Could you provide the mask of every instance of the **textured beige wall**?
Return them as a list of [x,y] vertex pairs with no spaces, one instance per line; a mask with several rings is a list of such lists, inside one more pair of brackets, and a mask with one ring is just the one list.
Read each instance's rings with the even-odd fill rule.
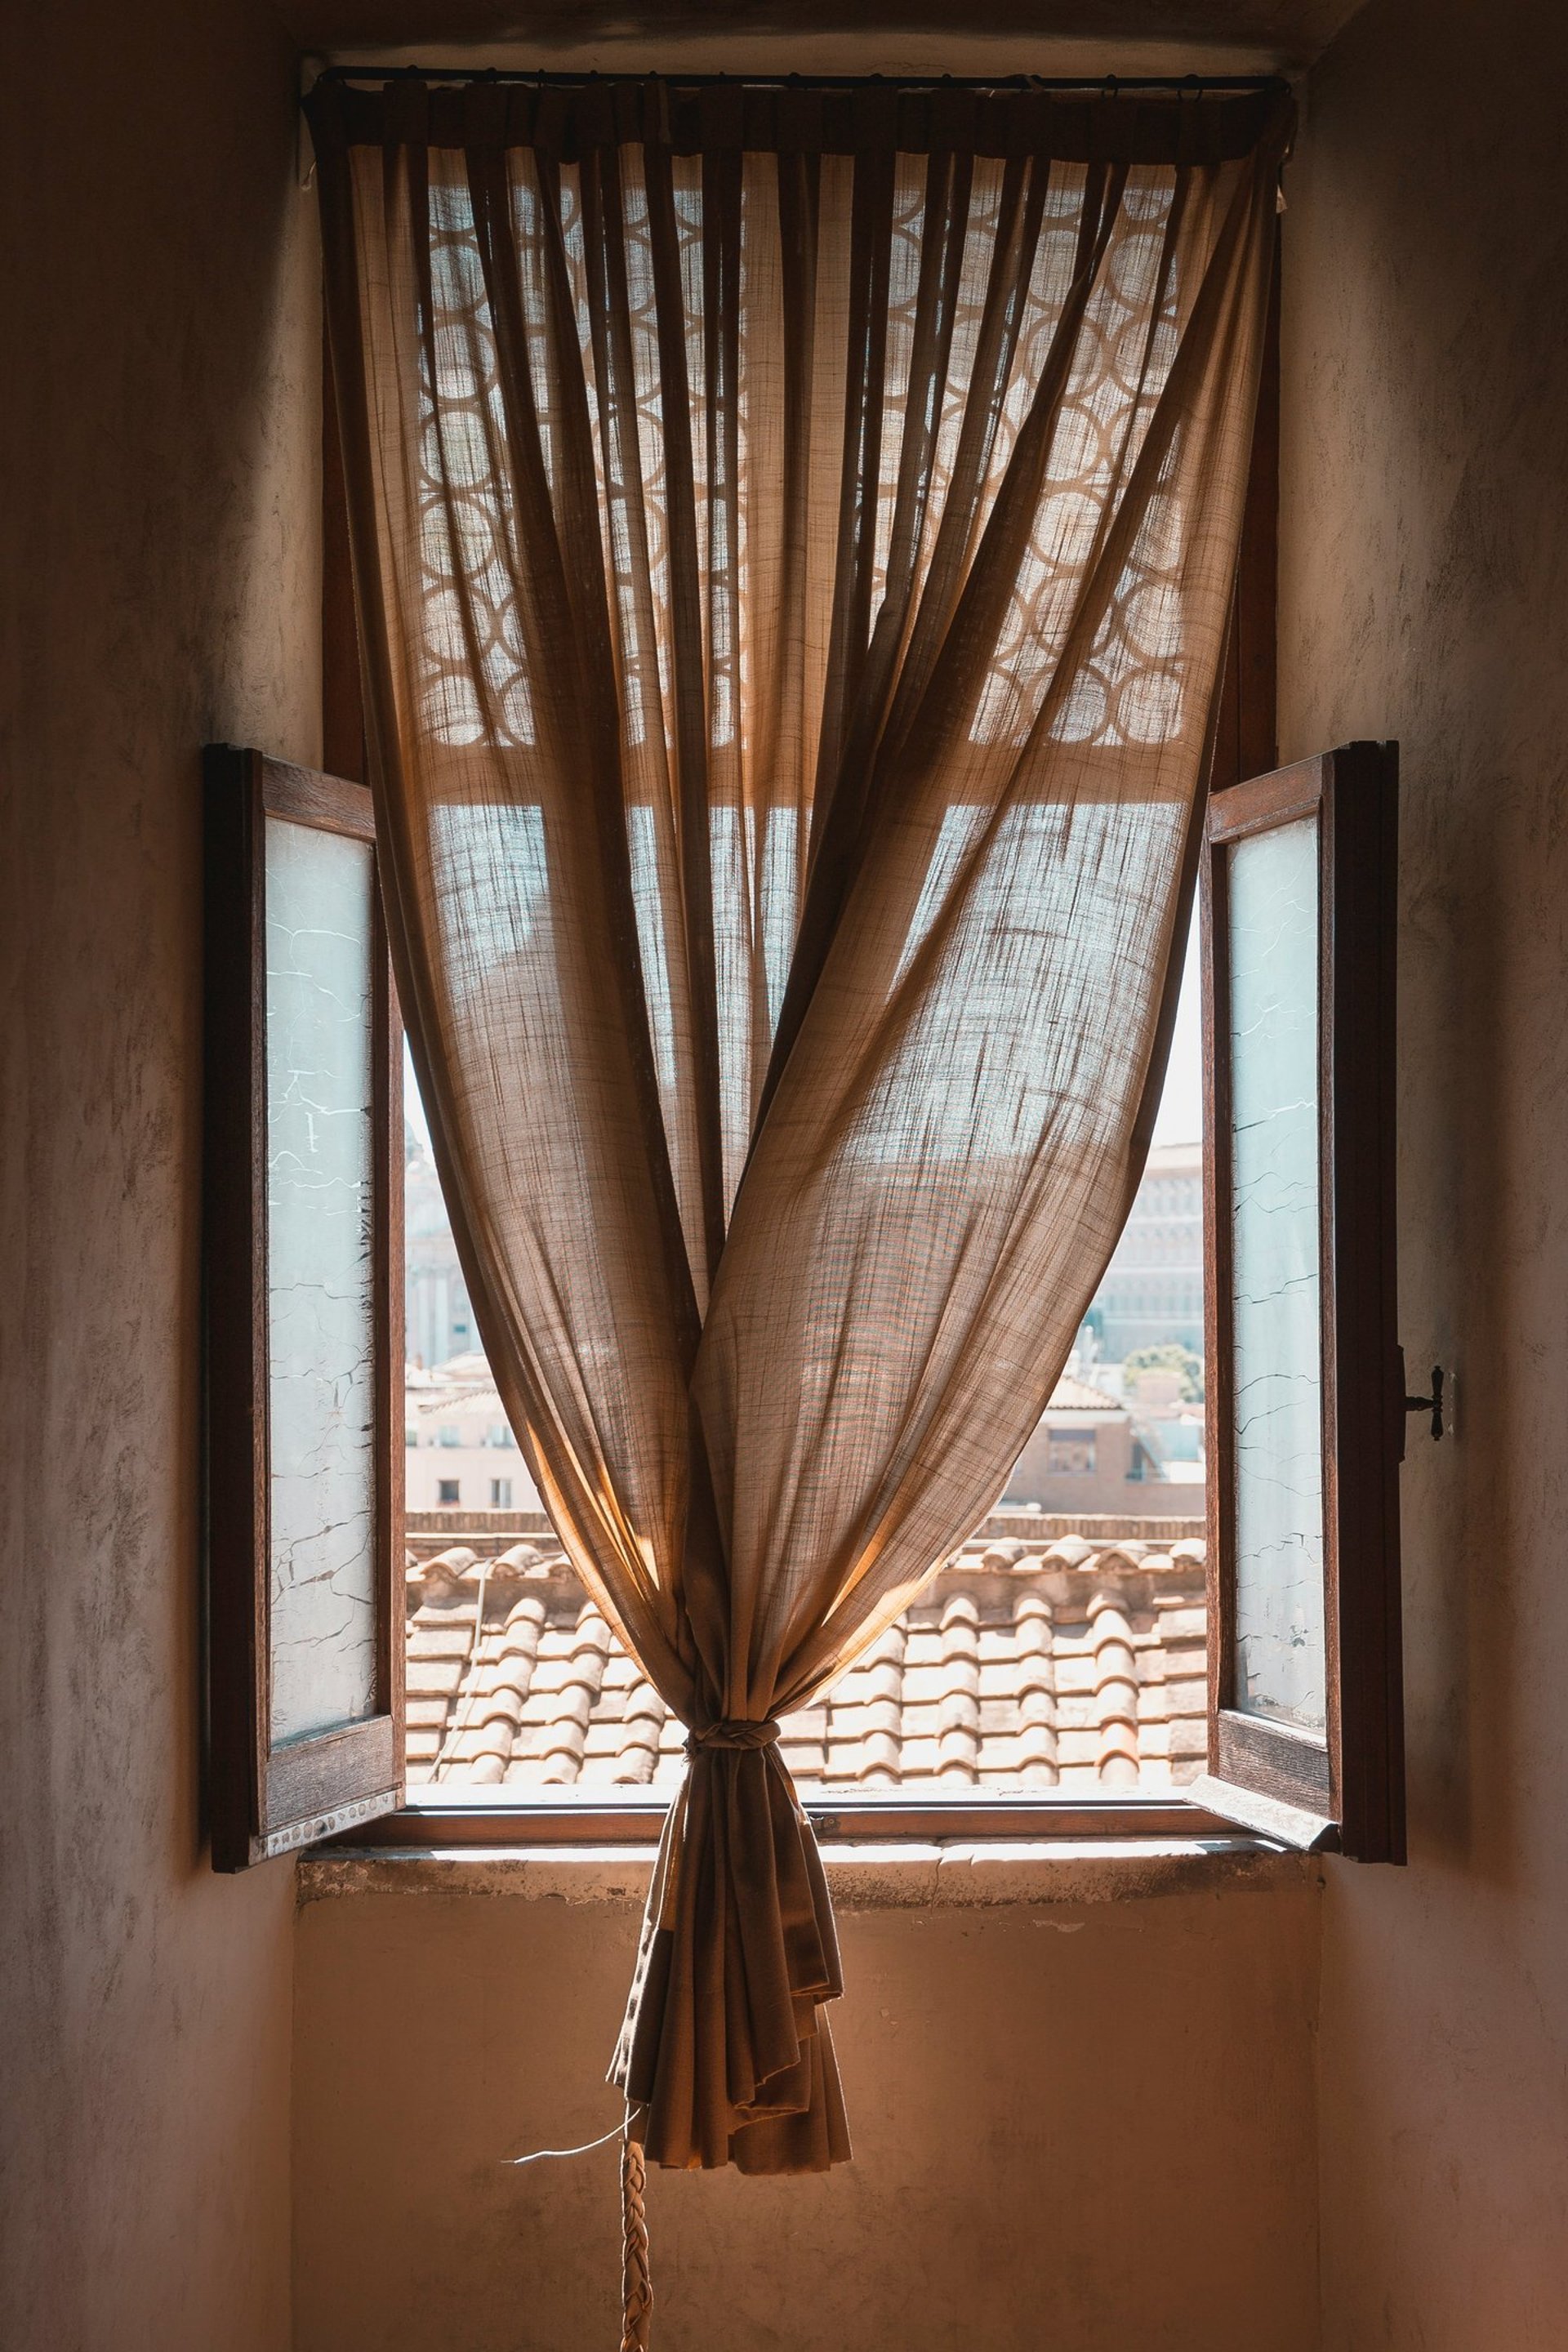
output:
[[198,1812],[197,1384],[200,961],[198,745],[225,733],[308,758],[316,751],[315,317],[310,205],[296,186],[291,58],[264,6],[158,0],[136,7],[55,4],[7,16],[1,532],[5,532],[0,1078],[0,1367],[4,1853],[0,1919],[0,2128],[5,2142],[0,2337],[11,2352],[273,2352],[286,2347],[291,1871],[282,1864],[237,1882],[209,1874]]
[[1401,1061],[1402,1330],[1417,1372],[1437,1357],[1458,1368],[1461,1419],[1457,1443],[1413,1442],[1404,1484],[1412,1865],[1405,1874],[1329,1866],[1321,2032],[1322,2200],[1326,2352],[1558,2352],[1568,2340],[1568,180],[1562,113],[1568,55],[1563,12],[1544,0],[1374,0],[1315,72],[1287,224],[1281,736],[1289,757],[1354,734],[1399,736],[1404,746]]
[[[649,2180],[658,2344],[667,2352],[1314,2352],[1318,2342],[1311,2069],[1319,1898],[1315,1870],[1292,1864],[1284,1883],[1091,1904],[839,1909],[847,1990],[835,2015],[857,2160],[829,2176],[780,2180],[657,2172]],[[616,2341],[620,2254],[615,2151],[510,2170],[508,2153],[585,2141],[616,2120],[604,2076],[624,2002],[638,1916],[631,1898],[588,1903],[497,1892],[446,1895],[424,1887],[308,1901],[298,1931],[295,2176],[297,2352],[555,2352]]]

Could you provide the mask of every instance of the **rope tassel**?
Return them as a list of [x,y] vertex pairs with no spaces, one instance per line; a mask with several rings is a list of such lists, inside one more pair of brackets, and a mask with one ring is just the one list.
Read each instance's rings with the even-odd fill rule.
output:
[[646,2170],[643,2146],[632,2134],[629,2113],[623,2137],[621,2166],[623,2227],[623,2330],[621,2352],[647,2352],[653,2300],[650,2277],[648,2239],[645,2205]]

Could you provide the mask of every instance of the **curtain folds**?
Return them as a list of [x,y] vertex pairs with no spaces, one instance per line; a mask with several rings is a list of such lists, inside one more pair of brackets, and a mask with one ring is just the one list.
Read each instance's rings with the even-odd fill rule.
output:
[[849,2152],[825,2007],[841,1985],[823,1869],[776,1746],[776,1727],[873,1640],[992,1504],[1055,1382],[1140,1173],[1173,941],[1184,908],[1245,491],[1288,111],[1273,100],[1131,100],[632,84],[434,88],[412,77],[375,92],[324,82],[311,95],[371,741],[399,985],[458,1239],[498,1384],[563,1541],[600,1607],[691,1735],[689,1771],[668,1822],[616,2068],[661,2164],[815,2169]]

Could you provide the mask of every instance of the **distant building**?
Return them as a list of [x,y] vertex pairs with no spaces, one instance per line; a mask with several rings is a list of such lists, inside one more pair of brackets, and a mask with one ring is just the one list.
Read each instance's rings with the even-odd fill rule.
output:
[[405,1352],[410,1361],[432,1370],[479,1348],[478,1331],[434,1161],[410,1129],[405,1128]]
[[1201,1355],[1205,1347],[1202,1146],[1196,1143],[1157,1147],[1150,1152],[1144,1175],[1123,1233],[1086,1318],[1103,1360],[1118,1364],[1137,1349],[1173,1339]]
[[[1121,1520],[1170,1517],[1198,1523],[1205,1516],[1203,1407],[1180,1404],[1170,1375],[1149,1374],[1123,1397],[1121,1362],[1131,1349],[1174,1339],[1201,1354],[1204,1346],[1201,1147],[1194,1144],[1153,1150],[1124,1233],[1086,1320],[1097,1385],[1078,1377],[1082,1357],[1064,1375],[1005,1485],[1003,1502],[1053,1513],[1111,1515]],[[482,1353],[434,1162],[410,1129],[405,1140],[406,1323],[406,1507],[410,1511],[533,1512],[541,1507]]]
[[[1204,1520],[1203,1407],[1171,1408],[1159,1418],[1147,1417],[1070,1373],[1063,1376],[1009,1478],[999,1507],[1025,1507],[1056,1514],[1110,1516],[1129,1526],[1144,1518]],[[509,1423],[484,1356],[477,1351],[455,1357],[432,1370],[410,1362],[405,1374],[405,1507],[409,1512],[536,1513],[542,1507]]]
[[472,1352],[452,1358],[433,1371],[410,1363],[405,1379],[405,1507],[407,1511],[538,1512],[541,1504],[482,1355]]
[[1026,1444],[1005,1489],[1001,1507],[1032,1507],[1052,1514],[1108,1515],[1128,1524],[1144,1517],[1203,1519],[1205,1507],[1201,1465],[1201,1423],[1195,1481],[1187,1464],[1168,1464],[1158,1433],[1112,1394],[1088,1384],[1070,1372],[1060,1379],[1037,1427]]

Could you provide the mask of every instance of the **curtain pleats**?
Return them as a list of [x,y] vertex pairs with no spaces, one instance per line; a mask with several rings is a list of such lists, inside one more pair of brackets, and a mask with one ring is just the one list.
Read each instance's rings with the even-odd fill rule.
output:
[[841,1981],[822,1864],[776,1746],[776,1727],[868,1645],[991,1505],[1051,1391],[1131,1197],[1194,835],[1242,512],[1289,111],[1271,100],[1068,103],[1039,94],[428,85],[411,77],[376,93],[323,82],[311,97],[372,745],[399,984],[460,1251],[497,1381],[538,1486],[583,1580],[693,1739],[662,1846],[616,2070],[659,2163],[810,2170],[849,2152],[826,2008]]

